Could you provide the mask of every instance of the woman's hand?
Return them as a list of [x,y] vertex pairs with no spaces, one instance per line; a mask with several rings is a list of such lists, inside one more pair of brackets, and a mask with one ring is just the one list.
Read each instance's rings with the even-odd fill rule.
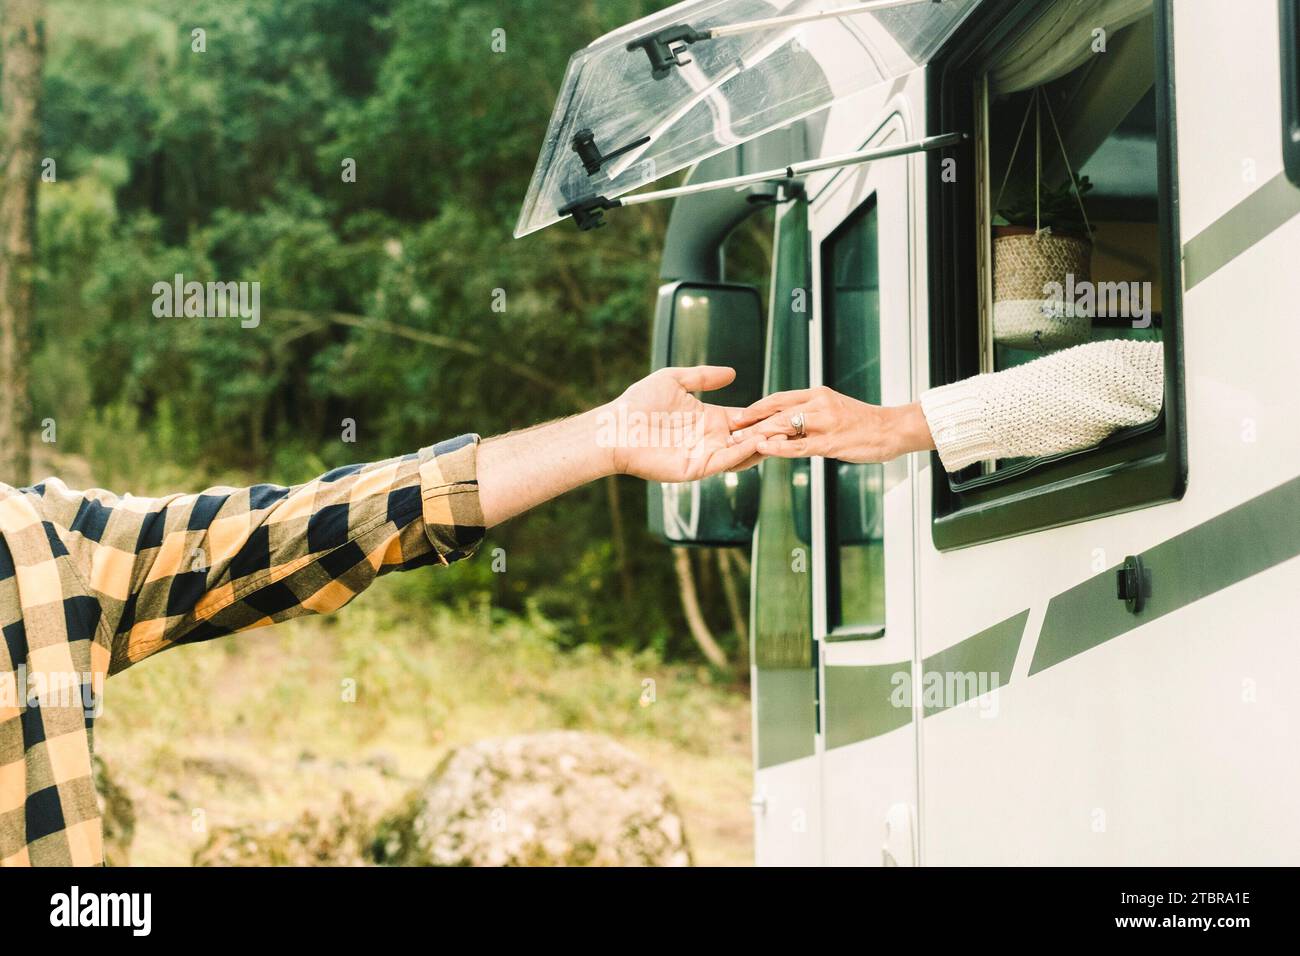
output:
[[[776,393],[732,415],[733,442],[744,442],[756,435],[760,438],[757,448],[759,455],[792,458],[819,456],[854,463],[877,463],[889,461],[909,452],[935,449],[935,445],[919,402],[897,407],[880,407],[861,402],[823,386],[815,389]],[[799,435],[798,417],[802,415],[803,435]]]

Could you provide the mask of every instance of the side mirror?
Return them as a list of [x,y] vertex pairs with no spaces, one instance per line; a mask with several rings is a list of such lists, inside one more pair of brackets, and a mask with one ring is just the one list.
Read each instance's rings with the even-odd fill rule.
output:
[[[712,404],[744,408],[762,397],[765,344],[765,321],[759,292],[750,286],[680,282],[661,286],[656,314],[653,350],[653,368],[716,365],[733,367],[738,374],[732,385],[701,397]],[[648,483],[648,518],[650,530],[670,545],[739,546],[750,543],[758,514],[760,482],[756,468],[744,472],[723,474],[696,482],[671,485]]]

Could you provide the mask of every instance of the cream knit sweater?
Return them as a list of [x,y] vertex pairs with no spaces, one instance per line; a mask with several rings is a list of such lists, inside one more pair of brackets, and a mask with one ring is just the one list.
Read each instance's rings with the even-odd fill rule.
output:
[[1157,342],[1102,340],[1057,352],[1027,364],[995,373],[984,374],[923,393],[920,401],[945,469],[951,473],[977,461],[1014,457],[1050,455],[1090,447],[1118,429],[1146,423],[1160,413],[1163,399],[1163,346]]

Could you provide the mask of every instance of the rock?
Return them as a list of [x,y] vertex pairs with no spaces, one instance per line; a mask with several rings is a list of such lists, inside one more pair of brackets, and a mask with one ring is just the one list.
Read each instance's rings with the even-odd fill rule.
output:
[[398,761],[393,755],[382,751],[371,754],[364,762],[364,766],[370,768],[387,777],[400,777]]
[[114,778],[103,758],[96,754],[92,756],[93,778],[99,801],[103,824],[103,842],[105,861],[108,866],[120,867],[129,866],[129,852],[135,830],[136,820],[133,802],[128,794]]
[[373,866],[371,848],[374,826],[357,805],[350,793],[344,792],[338,811],[327,819],[306,811],[293,823],[274,822],[214,829],[205,844],[193,855],[194,866]]
[[493,866],[687,866],[692,862],[681,816],[664,779],[623,747],[599,735],[564,731],[485,740],[452,752],[402,809],[381,824],[374,845],[378,860],[397,865],[451,866],[466,865]]

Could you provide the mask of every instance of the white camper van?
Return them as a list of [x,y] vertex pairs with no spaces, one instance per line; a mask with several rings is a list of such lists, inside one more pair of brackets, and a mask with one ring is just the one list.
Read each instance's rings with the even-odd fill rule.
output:
[[[620,205],[674,198],[654,340],[657,364],[728,363],[741,372],[723,400],[743,405],[766,392],[824,384],[872,404],[905,405],[928,388],[1030,361],[1062,343],[1010,331],[999,307],[1040,275],[998,246],[1011,233],[1068,236],[1075,211],[1086,223],[1085,248],[1067,264],[1071,281],[1096,293],[1071,341],[1134,337],[1163,342],[1166,396],[1161,417],[1079,453],[980,464],[950,475],[935,456],[913,455],[883,466],[768,460],[758,472],[651,491],[651,522],[670,543],[751,547],[756,857],[760,864],[1281,864],[1300,858],[1300,0],[691,0],[623,29],[575,54],[519,227],[521,235],[563,219],[617,230]],[[728,282],[726,236],[758,213],[775,217],[770,287],[761,290]],[[653,192],[642,187],[682,169],[686,184]],[[1069,309],[1074,296],[1030,290],[1030,298]]]

